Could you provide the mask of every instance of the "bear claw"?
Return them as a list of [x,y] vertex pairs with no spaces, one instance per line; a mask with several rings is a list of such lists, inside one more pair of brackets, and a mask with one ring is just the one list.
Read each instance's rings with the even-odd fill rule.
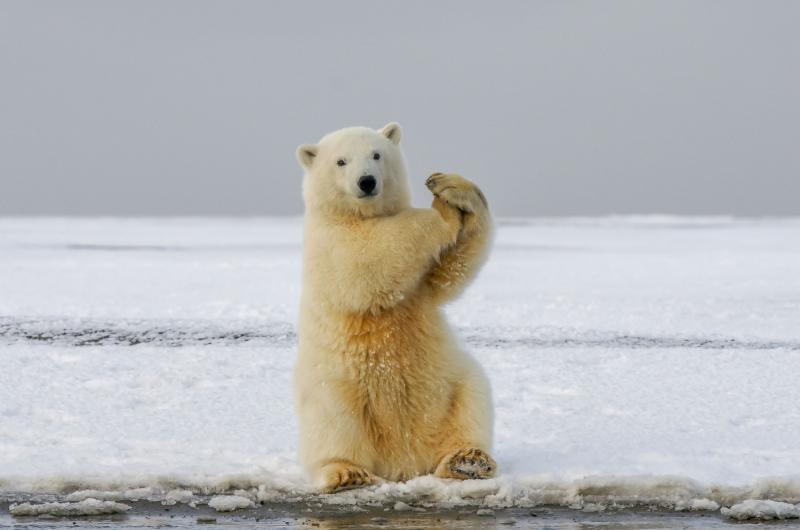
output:
[[355,488],[372,484],[375,480],[372,474],[365,469],[358,466],[342,464],[337,464],[328,472],[322,492],[331,493],[341,490]]
[[489,454],[482,450],[477,448],[461,449],[454,453],[447,462],[446,467],[449,476],[453,478],[468,479],[479,479],[488,478],[494,476],[497,467],[495,461]]

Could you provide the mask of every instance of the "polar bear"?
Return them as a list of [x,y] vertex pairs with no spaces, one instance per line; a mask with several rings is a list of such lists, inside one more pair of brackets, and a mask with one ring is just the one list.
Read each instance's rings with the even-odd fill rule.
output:
[[467,479],[493,477],[497,466],[489,453],[492,441],[493,413],[489,383],[478,363],[458,346],[439,306],[458,295],[476,274],[487,256],[493,226],[485,197],[474,184],[458,175],[435,173],[425,183],[434,196],[431,209],[411,209],[405,162],[400,147],[401,127],[393,122],[378,130],[362,127],[345,128],[327,135],[317,145],[300,145],[296,155],[304,170],[303,191],[305,205],[303,278],[299,330],[299,354],[294,376],[295,400],[300,426],[300,460],[316,484],[326,492],[372,484],[383,479],[397,481],[431,473],[444,478]]

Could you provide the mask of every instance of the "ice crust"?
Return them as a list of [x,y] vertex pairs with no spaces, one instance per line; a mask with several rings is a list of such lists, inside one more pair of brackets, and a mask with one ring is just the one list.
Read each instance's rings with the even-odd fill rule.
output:
[[86,499],[79,502],[56,502],[36,504],[27,503],[17,504],[12,504],[9,509],[10,513],[15,516],[37,516],[41,515],[66,516],[74,516],[97,515],[123,513],[131,509],[131,507],[121,503],[110,501],[105,501],[94,499]]
[[296,351],[296,320],[300,286],[301,223],[298,219],[160,220],[0,219],[0,501],[24,501],[208,503],[214,497],[235,495],[252,502],[318,502],[354,507],[367,504],[514,506],[558,505],[588,510],[643,506],[680,510],[715,510],[755,500],[800,504],[800,274],[800,224],[800,220],[644,217],[640,218],[501,220],[492,257],[477,281],[446,313],[465,345],[484,366],[493,385],[496,415],[494,455],[502,475],[489,481],[447,481],[428,477],[321,496],[306,481],[296,461],[296,431],[290,384]]

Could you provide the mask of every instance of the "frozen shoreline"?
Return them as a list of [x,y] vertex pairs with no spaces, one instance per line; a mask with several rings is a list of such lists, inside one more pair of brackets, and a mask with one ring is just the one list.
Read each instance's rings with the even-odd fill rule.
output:
[[293,528],[319,527],[324,528],[458,528],[466,530],[489,528],[556,528],[564,530],[580,530],[588,527],[637,530],[642,528],[672,530],[727,528],[732,529],[763,528],[763,521],[769,521],[772,528],[798,528],[798,519],[739,519],[722,516],[718,513],[682,512],[671,512],[648,510],[580,511],[547,507],[532,509],[479,510],[474,508],[426,509],[415,509],[373,506],[363,508],[309,504],[302,507],[272,503],[259,504],[247,509],[234,512],[218,512],[207,506],[167,505],[145,501],[130,502],[122,513],[89,515],[45,514],[37,516],[23,515],[15,516],[5,515],[9,507],[0,502],[0,526],[15,526],[30,524],[39,527],[61,526],[69,521],[72,528],[106,527],[110,524],[117,528],[219,526],[230,528],[274,527]]
[[800,505],[800,479],[764,479],[747,486],[704,485],[687,478],[671,476],[653,477],[593,477],[571,481],[558,481],[547,477],[502,475],[494,479],[461,481],[445,480],[426,475],[403,483],[386,483],[332,494],[321,494],[309,485],[301,475],[274,477],[258,473],[244,474],[209,476],[121,476],[110,479],[106,477],[40,477],[35,480],[7,478],[0,486],[0,502],[21,503],[61,502],[76,503],[92,500],[107,502],[146,502],[166,504],[206,505],[214,497],[234,495],[254,503],[278,503],[286,506],[311,504],[330,507],[352,507],[355,512],[364,507],[391,506],[400,502],[415,508],[449,509],[463,507],[499,509],[550,507],[590,512],[613,511],[628,509],[685,512],[714,512],[754,499]]
[[[280,504],[264,505],[233,513],[219,513],[207,507],[164,506],[160,504],[139,501],[131,504],[131,509],[123,514],[84,516],[64,516],[14,517],[7,515],[7,508],[0,502],[0,525],[18,527],[27,523],[38,528],[60,527],[69,521],[71,528],[103,528],[112,524],[116,528],[150,528],[154,527],[188,528],[216,526],[227,528],[279,527],[284,528],[385,528],[389,529],[454,528],[469,530],[481,528],[554,528],[565,530],[577,530],[600,525],[617,530],[638,530],[642,528],[673,530],[727,528],[732,529],[763,528],[763,523],[734,521],[719,515],[703,513],[623,510],[608,512],[584,512],[554,508],[496,510],[479,512],[473,509],[427,510],[423,512],[370,507],[359,511],[341,507],[313,508],[313,513]],[[773,528],[797,528],[797,520],[780,520],[770,522]]]

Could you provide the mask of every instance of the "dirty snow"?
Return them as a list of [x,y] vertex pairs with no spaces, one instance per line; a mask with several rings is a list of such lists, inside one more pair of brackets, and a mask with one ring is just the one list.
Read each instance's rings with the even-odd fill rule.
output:
[[110,514],[123,513],[131,509],[129,505],[111,501],[103,501],[95,499],[87,499],[80,502],[56,502],[36,504],[27,503],[17,504],[12,504],[9,509],[11,514],[17,516],[37,516],[41,515],[66,516],[77,516]]
[[447,311],[466,346],[484,366],[493,384],[496,410],[495,449],[501,475],[495,480],[456,482],[421,477],[405,484],[389,484],[316,497],[296,462],[296,428],[289,389],[296,344],[295,326],[300,287],[301,223],[296,219],[182,219],[162,220],[0,219],[0,499],[27,500],[43,493],[58,493],[60,500],[207,502],[208,496],[238,494],[249,501],[308,500],[352,506],[373,502],[388,504],[479,504],[489,507],[555,504],[589,510],[618,506],[658,506],[683,510],[724,508],[751,498],[800,503],[800,220],[644,217],[637,218],[505,220],[501,222],[492,258],[474,286]]

